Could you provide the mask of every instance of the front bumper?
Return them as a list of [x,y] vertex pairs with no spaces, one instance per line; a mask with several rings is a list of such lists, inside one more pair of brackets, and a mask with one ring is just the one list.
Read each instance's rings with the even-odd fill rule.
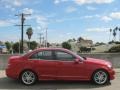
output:
[[109,70],[110,81],[111,80],[115,79],[115,71],[116,70],[113,69]]

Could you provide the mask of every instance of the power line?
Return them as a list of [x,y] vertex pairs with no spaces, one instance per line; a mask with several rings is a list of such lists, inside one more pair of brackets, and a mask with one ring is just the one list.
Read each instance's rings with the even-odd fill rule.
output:
[[20,16],[21,18],[21,24],[19,25],[15,25],[17,26],[21,26],[21,53],[23,53],[23,45],[24,33],[23,35],[24,31],[24,26],[31,26],[29,25],[24,25],[25,20],[25,16],[30,16],[32,14],[28,14],[23,13],[15,15],[16,16]]

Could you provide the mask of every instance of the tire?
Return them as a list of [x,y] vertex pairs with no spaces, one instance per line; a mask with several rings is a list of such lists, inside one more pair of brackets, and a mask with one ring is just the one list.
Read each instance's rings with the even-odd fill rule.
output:
[[22,72],[20,78],[21,82],[26,85],[32,85],[36,83],[37,79],[37,77],[35,73],[29,70],[25,70],[27,71]]
[[109,77],[108,73],[104,70],[98,70],[94,72],[92,76],[92,80],[95,84],[99,85],[103,85],[107,83],[108,81],[109,83]]

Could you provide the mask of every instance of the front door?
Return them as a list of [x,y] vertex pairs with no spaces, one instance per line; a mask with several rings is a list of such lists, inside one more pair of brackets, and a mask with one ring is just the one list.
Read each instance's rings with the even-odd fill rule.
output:
[[85,66],[83,62],[76,63],[75,61],[76,57],[70,53],[63,51],[55,51],[55,55],[57,60],[57,79],[62,80],[77,80],[84,79],[85,78],[84,74]]

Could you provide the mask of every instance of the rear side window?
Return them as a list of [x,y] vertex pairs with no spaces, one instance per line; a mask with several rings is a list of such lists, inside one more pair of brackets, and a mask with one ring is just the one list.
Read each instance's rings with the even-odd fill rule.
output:
[[52,51],[41,51],[39,52],[38,52],[34,54],[29,58],[31,59],[38,59],[51,60],[53,59]]

